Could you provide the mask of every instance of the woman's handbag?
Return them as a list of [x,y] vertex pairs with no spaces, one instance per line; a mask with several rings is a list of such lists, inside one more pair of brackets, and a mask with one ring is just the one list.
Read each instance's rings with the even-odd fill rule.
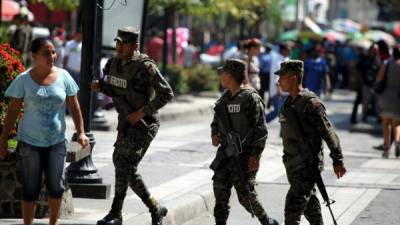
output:
[[375,82],[375,84],[373,86],[374,92],[379,95],[382,94],[385,89],[387,81],[387,74],[389,66],[389,61],[386,65],[384,75],[382,80],[380,81]]

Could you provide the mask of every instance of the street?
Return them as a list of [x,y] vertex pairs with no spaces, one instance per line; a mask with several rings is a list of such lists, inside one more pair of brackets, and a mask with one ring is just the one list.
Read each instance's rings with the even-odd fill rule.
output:
[[[327,111],[336,127],[341,141],[348,173],[342,179],[337,180],[333,173],[328,149],[325,148],[325,169],[323,175],[330,197],[337,202],[331,206],[339,225],[350,224],[348,225],[396,224],[400,220],[400,216],[397,211],[400,207],[400,161],[395,159],[384,160],[380,156],[381,152],[372,150],[372,146],[382,143],[382,137],[363,133],[349,133],[349,116],[354,95],[349,92],[338,91],[326,104]],[[166,224],[205,225],[214,224],[213,213],[213,203],[200,210],[187,203],[198,197],[197,193],[205,199],[201,200],[207,203],[207,198],[212,199],[212,187],[211,182],[212,172],[208,167],[215,154],[215,149],[210,142],[210,130],[209,125],[213,116],[209,115],[185,117],[163,122],[158,134],[140,165],[139,170],[153,195],[169,208],[170,212],[166,219]],[[279,123],[275,120],[268,125],[269,135],[257,178],[258,182],[257,191],[269,215],[283,222],[284,204],[285,197],[288,187],[285,171],[281,161],[282,151],[281,141],[279,137]],[[114,172],[111,158],[112,154],[112,145],[116,135],[115,131],[106,132],[94,131],[96,143],[93,155],[93,160],[104,183],[114,184]],[[108,212],[113,196],[105,200],[74,198],[75,213],[74,217],[60,220],[60,224],[93,224]],[[149,224],[142,219],[150,217],[144,206],[133,192],[129,189],[125,202],[123,212],[124,224]],[[259,224],[257,220],[252,218],[239,204],[234,191],[231,199],[232,207],[228,225]],[[327,208],[322,206],[325,224],[333,224]],[[0,220],[0,224],[21,224],[21,220],[17,219]],[[114,112],[106,112],[107,120],[113,120]],[[68,124],[68,135],[72,135],[72,123]],[[41,219],[36,221],[45,224],[48,219]],[[182,201],[183,195],[189,201]],[[309,224],[305,221],[301,224]]]
[[[324,169],[321,174],[332,203],[330,210],[319,193],[324,225],[367,225],[400,224],[400,92],[400,8],[397,1],[279,0],[226,1],[172,0],[101,1],[95,0],[0,0],[0,111],[0,225],[21,225],[33,220],[34,224],[81,225],[95,225],[107,215],[103,221],[122,220],[124,225],[151,225],[153,220],[166,225],[215,225],[214,210],[213,171],[209,168],[218,150],[211,142],[232,143],[228,138],[211,137],[211,124],[215,105],[228,109],[218,118],[218,132],[223,133],[231,126],[239,134],[245,149],[250,146],[249,170],[257,172],[255,189],[268,215],[284,225],[286,195],[290,187],[282,160],[283,149],[280,120],[288,123],[284,128],[286,166],[299,169],[306,153],[302,147],[313,148],[323,135],[334,150],[335,172],[329,150],[324,142]],[[285,92],[295,97],[303,88],[321,97],[328,116],[339,138],[344,162],[331,128],[319,129],[328,125],[318,102],[313,102],[293,101],[295,110],[304,105],[302,113],[314,116],[304,121],[302,117],[285,115],[287,104],[282,107]],[[239,204],[236,191],[232,190],[228,225],[250,225],[261,224]],[[268,123],[268,137],[260,161],[253,155],[259,156],[266,133],[261,120],[263,99],[268,106],[265,116]],[[154,135],[156,118],[160,118],[161,126],[147,150],[140,142],[147,144]],[[142,130],[129,129],[125,121],[147,127]],[[262,96],[260,102],[252,91],[242,91],[244,86],[251,87]],[[295,126],[299,119],[306,123],[316,121],[321,123]],[[300,174],[301,188],[313,186],[302,183],[307,175]],[[119,136],[117,130],[118,118],[122,121]],[[295,139],[301,136],[308,141],[301,143]],[[117,150],[114,156],[114,145],[118,135]],[[113,156],[119,169],[116,176]],[[301,225],[309,224],[303,215]],[[282,117],[274,118],[282,108]],[[227,115],[230,122],[222,126]],[[115,191],[115,175],[119,185]],[[127,181],[136,193],[129,186],[125,197]]]
[[[331,120],[335,125],[341,141],[347,169],[347,174],[338,181],[334,175],[328,150],[325,145],[325,169],[323,176],[330,198],[336,201],[331,207],[339,225],[358,225],[399,224],[400,216],[397,210],[400,206],[400,177],[398,176],[400,168],[400,161],[395,159],[393,152],[389,160],[381,159],[380,152],[373,150],[372,146],[382,143],[382,137],[363,133],[350,133],[349,113],[351,113],[352,99],[348,94],[334,96],[332,101],[326,101],[326,107]],[[289,187],[280,157],[281,147],[278,137],[278,125],[275,120],[269,127],[270,134],[266,151],[263,156],[262,167],[258,175],[258,183],[257,190],[260,198],[268,214],[283,224],[284,218],[284,205],[286,193]],[[257,219],[250,216],[238,202],[235,192],[231,198],[232,206],[228,224],[232,225],[247,224],[259,224]],[[206,225],[215,224],[211,209],[208,213],[199,218],[184,225]],[[322,205],[322,210],[325,224],[333,224],[328,208]],[[304,217],[301,224],[308,224]],[[321,195],[319,198],[322,204]]]

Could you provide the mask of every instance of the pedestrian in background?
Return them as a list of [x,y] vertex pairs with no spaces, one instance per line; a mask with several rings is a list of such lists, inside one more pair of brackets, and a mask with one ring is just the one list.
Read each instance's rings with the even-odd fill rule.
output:
[[278,70],[280,66],[283,61],[289,60],[290,53],[291,51],[290,47],[286,44],[280,44],[279,47],[279,53],[274,51],[272,51],[271,56],[270,79],[269,88],[269,97],[273,107],[273,109],[266,114],[266,120],[268,124],[270,122],[278,116],[280,108],[285,100],[287,93],[284,93],[281,89],[277,84],[277,80],[275,74],[274,76],[274,72]]
[[360,73],[362,80],[362,122],[367,123],[368,121],[368,117],[371,113],[376,116],[376,97],[373,90],[373,85],[374,83],[381,64],[378,53],[378,47],[376,43],[373,43],[369,48],[366,55],[362,56],[359,60],[359,62],[357,65],[357,69]]
[[56,66],[59,67],[63,67],[64,58],[65,52],[64,39],[64,31],[62,27],[57,27],[53,30],[52,35],[52,41],[55,46],[57,55],[57,59],[55,63]]
[[272,44],[268,43],[264,44],[265,51],[259,55],[260,69],[260,88],[259,93],[263,100],[264,100],[265,96],[265,92],[269,92],[269,87],[270,77],[269,79],[270,74],[271,60]]
[[73,39],[69,41],[65,44],[64,54],[63,65],[64,69],[65,69],[71,74],[75,81],[79,86],[80,82],[80,70],[81,66],[82,40],[82,34],[81,30],[78,30],[74,35]]
[[[224,66],[219,68],[222,86],[227,89],[219,100],[217,100],[215,108],[220,107],[226,107],[227,115],[214,114],[214,118],[211,124],[212,144],[219,147],[217,151],[216,156],[210,167],[214,171],[213,182],[213,186],[215,198],[214,216],[217,225],[226,225],[230,209],[229,202],[232,187],[235,187],[239,201],[249,213],[253,210],[255,215],[263,225],[278,225],[277,221],[268,216],[262,205],[257,198],[257,194],[255,188],[256,176],[259,166],[261,155],[265,147],[265,143],[267,138],[267,129],[264,116],[264,102],[253,87],[242,85],[247,71],[245,61],[234,59],[230,59],[225,62]],[[227,147],[227,141],[226,136],[229,131],[239,135],[242,141],[243,151],[238,157],[242,162],[247,184],[250,192],[246,196],[246,190],[238,174],[238,166],[232,157],[227,157],[223,149]],[[231,121],[232,131],[228,130],[227,125],[223,125],[222,116]]]
[[243,59],[247,64],[247,76],[244,81],[249,83],[252,87],[258,91],[259,91],[261,87],[260,76],[260,71],[258,57],[260,53],[261,43],[259,39],[253,38],[245,41],[243,45],[244,50],[246,54],[244,55]]
[[148,54],[150,58],[151,58],[157,63],[161,63],[162,58],[162,54],[163,50],[162,50],[164,46],[163,33],[154,30],[150,32],[150,36],[151,36],[145,44],[146,53]]
[[111,208],[108,214],[102,219],[97,222],[98,225],[115,225],[122,224],[122,209],[128,186],[132,189],[149,209],[152,219],[152,225],[161,225],[163,218],[167,213],[167,209],[159,205],[157,201],[150,193],[143,180],[137,170],[139,164],[156,134],[160,125],[159,121],[158,110],[173,98],[173,93],[170,86],[160,73],[154,61],[146,55],[139,52],[138,47],[139,30],[132,27],[124,27],[119,29],[115,39],[116,43],[116,57],[111,58],[105,65],[104,74],[106,78],[92,83],[92,91],[100,91],[109,96],[113,97],[113,101],[118,112],[118,134],[113,155],[113,161],[115,169],[115,193]]
[[197,62],[196,63],[197,51],[198,51],[196,47],[196,46],[193,45],[191,40],[189,39],[186,46],[183,47],[183,51],[184,67],[187,68],[192,68]]
[[8,136],[13,127],[18,116],[23,108],[24,114],[18,125],[17,138],[18,142],[17,151],[21,165],[23,190],[22,197],[22,215],[25,225],[32,225],[35,213],[36,200],[38,199],[41,187],[42,173],[45,173],[50,211],[49,220],[49,225],[57,225],[62,196],[65,189],[64,174],[64,168],[66,152],[65,135],[66,124],[64,115],[66,104],[70,108],[77,134],[77,142],[84,146],[90,143],[84,132],[83,123],[80,107],[76,95],[78,91],[78,87],[68,72],[54,65],[57,56],[53,45],[49,39],[39,38],[33,41],[30,48],[31,55],[34,63],[32,68],[19,75],[11,84],[6,91],[6,95],[11,98],[0,139],[0,158],[3,158],[7,151],[7,142]]
[[308,58],[304,62],[304,82],[303,80],[304,87],[315,93],[319,97],[325,86],[329,91],[330,87],[329,68],[327,63],[324,58],[319,56],[317,49],[314,47],[309,50]]
[[23,14],[17,14],[13,19],[14,24],[15,23],[16,27],[15,31],[12,34],[10,38],[10,46],[15,49],[19,51],[22,57],[25,66],[29,66],[30,64],[29,51],[29,46],[32,40],[32,28],[28,20],[28,16]]
[[[308,162],[303,160],[304,154],[299,146],[300,144],[299,139],[309,140],[311,149],[308,150],[314,153],[312,156],[320,170],[323,170],[323,144],[322,139],[326,142],[331,152],[330,157],[332,158],[334,171],[338,178],[342,177],[346,172],[343,162],[343,157],[341,148],[338,137],[327,117],[325,107],[315,94],[303,88],[302,84],[303,74],[303,62],[299,60],[291,60],[281,63],[280,69],[274,73],[279,76],[278,85],[289,94],[281,110],[279,118],[282,128],[283,150],[283,162],[285,166],[290,187],[286,196],[285,209],[285,225],[299,225],[303,214],[310,224],[320,225],[324,224],[321,212],[321,206],[316,194],[316,182],[308,168]],[[293,110],[295,111],[297,122],[301,128],[303,136],[299,138],[295,129],[296,125],[289,123],[289,121],[284,115],[286,110]]]
[[386,84],[382,94],[378,95],[378,104],[380,108],[380,114],[382,118],[382,122],[384,138],[384,151],[382,157],[387,158],[389,157],[390,149],[392,142],[392,132],[394,137],[395,145],[395,156],[398,157],[400,156],[400,105],[398,100],[400,99],[400,46],[398,45],[393,48],[393,56],[385,63],[381,67],[378,74],[376,80],[379,82],[386,78]]

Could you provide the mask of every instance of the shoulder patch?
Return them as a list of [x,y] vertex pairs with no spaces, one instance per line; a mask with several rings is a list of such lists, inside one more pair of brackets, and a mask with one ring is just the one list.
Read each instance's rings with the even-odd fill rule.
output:
[[144,62],[144,66],[147,72],[151,75],[156,75],[158,73],[158,69],[156,65],[153,63],[149,61],[145,61],[147,62]]
[[311,101],[310,101],[313,107],[314,108],[318,108],[322,106],[322,103],[316,99],[314,98],[312,98]]
[[305,110],[310,111],[325,111],[325,108],[322,102],[317,98],[311,98],[308,103],[307,105],[306,103],[306,108],[309,108]]

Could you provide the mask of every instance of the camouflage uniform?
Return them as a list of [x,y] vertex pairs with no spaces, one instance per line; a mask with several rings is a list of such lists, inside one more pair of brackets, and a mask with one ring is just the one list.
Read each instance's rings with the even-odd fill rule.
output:
[[[136,50],[130,61],[123,65],[121,59],[117,58],[112,58],[107,62],[104,72],[107,75],[106,80],[100,80],[100,90],[107,95],[112,97],[118,112],[118,134],[117,139],[114,145],[113,161],[115,168],[115,195],[113,205],[111,210],[120,213],[125,196],[129,185],[132,189],[141,199],[149,209],[152,214],[156,213],[159,209],[159,205],[156,200],[152,198],[140,175],[136,172],[139,163],[145,154],[159,127],[159,122],[158,109],[164,106],[173,97],[173,93],[168,83],[163,77],[153,61],[146,55]],[[133,125],[126,120],[128,114],[142,109],[145,114],[144,118],[140,121]],[[118,32],[116,39],[122,41],[132,35],[131,28],[126,31],[122,28]]]
[[15,16],[17,17],[16,19],[21,21],[22,24],[17,25],[17,27],[10,39],[10,46],[14,48],[20,52],[22,58],[25,65],[29,65],[30,61],[29,54],[29,46],[32,40],[32,27],[26,22],[27,20],[27,16],[25,15],[20,15],[22,14]]
[[[316,184],[301,156],[301,150],[297,147],[298,138],[295,134],[296,133],[284,117],[283,112],[293,106],[298,117],[299,122],[305,133],[304,137],[311,141],[311,145],[314,149],[315,157],[318,157],[320,170],[323,170],[323,144],[322,139],[326,142],[331,152],[330,155],[334,165],[343,165],[343,157],[338,137],[327,117],[325,107],[315,94],[307,89],[303,89],[295,98],[289,95],[281,109],[279,120],[282,127],[282,134],[284,151],[283,160],[285,166],[290,187],[286,197],[285,210],[285,225],[296,225],[300,224],[301,215],[304,214],[307,220],[313,225],[323,225],[320,203],[316,195]],[[295,60],[290,60],[281,64],[281,69],[275,74],[288,74],[302,72],[302,62]]]
[[[252,172],[248,172],[248,160],[250,156],[260,158],[265,146],[267,135],[267,130],[264,113],[265,107],[263,102],[256,90],[250,87],[242,87],[240,91],[233,96],[229,90],[225,91],[220,99],[216,103],[216,107],[220,104],[226,104],[227,110],[231,118],[233,130],[240,135],[243,147],[243,152],[241,155],[242,165],[246,168],[243,168],[247,175],[247,180],[250,190],[250,199],[255,216],[261,220],[267,221],[268,217],[263,207],[257,198],[257,194],[254,188],[256,175],[257,171]],[[214,169],[213,184],[214,193],[216,200],[214,210],[214,215],[217,225],[222,225],[226,224],[230,209],[229,202],[232,186],[236,189],[239,201],[247,211],[251,212],[249,204],[244,187],[240,182],[236,166],[233,159],[227,157],[223,151],[226,145],[224,138],[225,130],[218,116],[215,113],[211,126],[212,136],[220,134],[221,142],[215,158],[209,168]]]

